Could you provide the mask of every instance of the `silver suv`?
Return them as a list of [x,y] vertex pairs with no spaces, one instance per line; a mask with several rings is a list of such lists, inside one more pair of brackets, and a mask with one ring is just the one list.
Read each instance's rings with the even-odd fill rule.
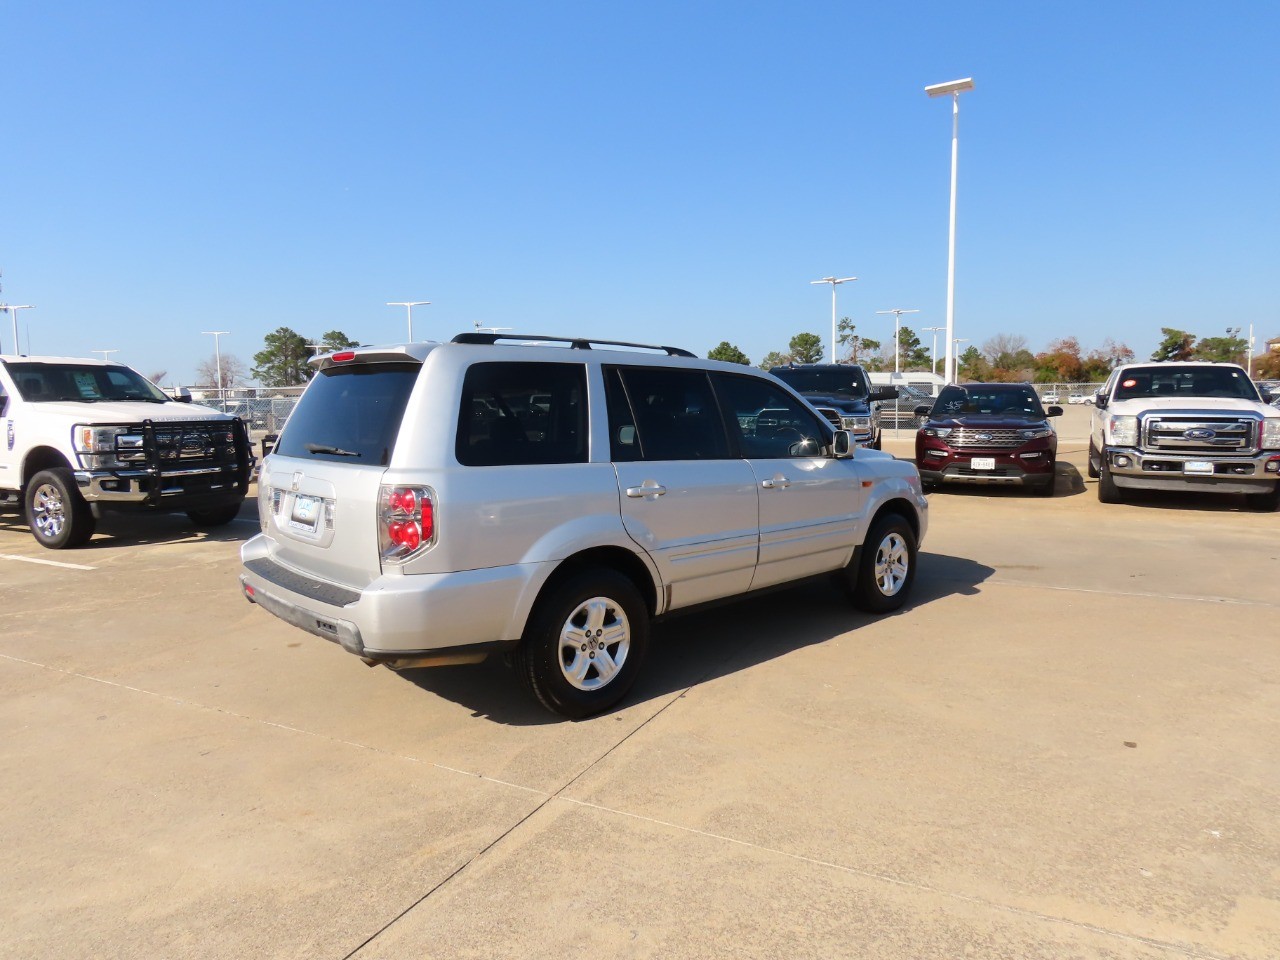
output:
[[854,450],[847,431],[836,431],[800,396],[768,373],[696,357],[681,349],[551,337],[469,333],[448,342],[358,348],[316,358],[317,371],[260,471],[258,495],[262,531],[242,548],[244,594],[269,612],[372,663],[396,669],[476,661],[502,651],[537,698],[555,713],[578,718],[607,709],[626,694],[647,650],[650,621],[671,612],[816,575],[835,575],[861,610],[886,613],[903,605],[911,588],[928,510],[915,466],[875,451]]

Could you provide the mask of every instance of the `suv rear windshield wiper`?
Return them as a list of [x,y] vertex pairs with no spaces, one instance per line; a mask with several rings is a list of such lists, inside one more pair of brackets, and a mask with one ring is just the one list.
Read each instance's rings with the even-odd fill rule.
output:
[[309,443],[305,445],[304,449],[313,454],[327,454],[346,457],[353,457],[358,458],[362,455],[358,452],[350,451],[336,447],[322,444]]

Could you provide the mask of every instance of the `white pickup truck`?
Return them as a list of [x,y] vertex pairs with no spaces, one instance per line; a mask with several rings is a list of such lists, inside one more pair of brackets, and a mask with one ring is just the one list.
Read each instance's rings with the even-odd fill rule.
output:
[[1098,479],[1098,499],[1105,503],[1120,503],[1126,490],[1196,490],[1244,494],[1250,508],[1267,511],[1280,510],[1280,409],[1267,404],[1242,367],[1234,364],[1198,362],[1160,362],[1117,367],[1096,397],[1092,416],[1088,474]]
[[212,409],[175,401],[135,371],[118,363],[71,358],[7,356],[0,359],[0,507],[21,508],[38,543],[51,549],[79,546],[90,540],[102,509],[144,509],[185,512],[199,526],[217,526],[234,519],[247,492],[254,461],[243,421]]

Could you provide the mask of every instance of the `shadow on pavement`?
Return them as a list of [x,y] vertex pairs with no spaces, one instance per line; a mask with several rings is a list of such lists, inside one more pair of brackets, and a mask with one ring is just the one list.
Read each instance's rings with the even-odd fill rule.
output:
[[[789,588],[765,593],[668,619],[653,626],[649,653],[635,687],[622,703],[624,707],[663,697],[769,661],[810,645],[820,644],[880,619],[853,609],[841,590],[824,577]],[[424,690],[458,703],[476,714],[502,724],[523,725],[563,722],[537,704],[516,675],[497,656],[481,664],[405,671],[402,676]],[[911,601],[894,617],[927,603],[954,595],[975,595],[995,569],[965,558],[922,552]]]
[[[112,549],[134,545],[148,545],[188,541],[239,542],[247,540],[257,532],[256,501],[251,498],[245,501],[236,520],[219,527],[199,527],[182,512],[162,513],[148,511],[124,512],[106,511],[97,522],[94,535],[85,546],[57,551],[47,551],[52,559],[62,555],[68,558],[97,550]],[[36,544],[23,513],[7,510],[0,512],[0,532],[24,536],[30,544]]]

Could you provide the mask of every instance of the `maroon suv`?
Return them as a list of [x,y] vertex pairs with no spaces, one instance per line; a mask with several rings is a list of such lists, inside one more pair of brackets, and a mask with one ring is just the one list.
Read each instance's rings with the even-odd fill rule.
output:
[[916,463],[926,490],[945,483],[1007,484],[1028,486],[1042,496],[1054,495],[1057,436],[1047,418],[1063,415],[1059,405],[1044,409],[1035,391],[1029,384],[981,383],[945,386],[931,407],[925,404],[914,409],[917,415],[928,418],[916,436]]

